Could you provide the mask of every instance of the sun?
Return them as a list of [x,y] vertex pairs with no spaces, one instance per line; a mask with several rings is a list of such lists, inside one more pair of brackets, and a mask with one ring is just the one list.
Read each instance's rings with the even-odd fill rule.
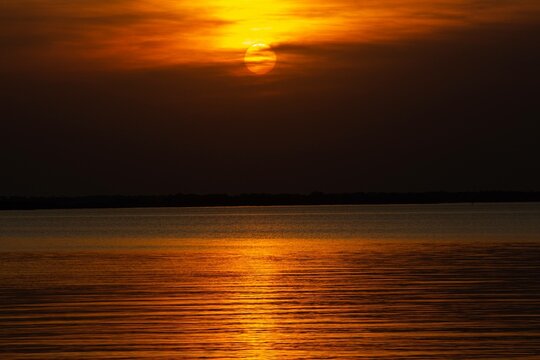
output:
[[269,45],[262,43],[257,43],[250,46],[247,50],[244,57],[244,63],[248,70],[257,75],[263,75],[268,73],[276,66],[277,57],[275,53]]

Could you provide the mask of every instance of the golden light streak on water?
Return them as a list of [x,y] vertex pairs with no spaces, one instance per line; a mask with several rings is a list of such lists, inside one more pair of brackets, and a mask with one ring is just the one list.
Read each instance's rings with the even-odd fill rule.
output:
[[173,358],[244,359],[407,359],[422,360],[459,359],[534,359],[540,351],[540,207],[537,204],[498,205],[262,207],[233,208],[90,210],[19,212],[0,212],[0,348],[5,359],[169,359]]

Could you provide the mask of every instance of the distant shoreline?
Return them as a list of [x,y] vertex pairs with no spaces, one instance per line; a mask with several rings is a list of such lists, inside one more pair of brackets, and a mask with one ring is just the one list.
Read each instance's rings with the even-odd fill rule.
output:
[[164,195],[124,196],[117,195],[65,197],[36,197],[4,196],[0,197],[0,210],[31,210],[46,209],[123,208],[180,207],[243,206],[310,205],[350,205],[419,204],[484,203],[540,202],[540,192],[494,191],[485,191],[483,192],[428,192],[406,193],[389,192],[357,193],[324,193],[316,192],[308,194],[241,194],[237,195],[219,194],[186,194]]

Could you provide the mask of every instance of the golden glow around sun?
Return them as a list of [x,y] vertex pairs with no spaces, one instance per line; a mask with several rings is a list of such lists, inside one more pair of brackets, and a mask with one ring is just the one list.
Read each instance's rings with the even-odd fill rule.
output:
[[[9,34],[20,34],[33,38],[45,35],[50,41],[22,43],[7,56],[36,59],[45,66],[81,68],[158,68],[164,66],[214,66],[239,76],[245,76],[244,66],[255,74],[266,74],[276,66],[275,54],[266,44],[279,48],[280,72],[305,71],[305,65],[328,63],[324,49],[343,48],[348,44],[357,45],[391,42],[437,35],[442,30],[503,21],[520,21],[526,14],[538,12],[538,0],[516,0],[495,6],[491,2],[472,12],[464,0],[447,1],[393,0],[367,1],[333,0],[202,0],[195,2],[181,0],[79,1],[51,0],[29,0],[25,1],[8,1],[7,11],[16,17],[29,12],[20,22],[8,22],[1,28]],[[39,19],[41,26],[31,26],[31,19]],[[34,62],[20,61],[18,66],[24,67]],[[36,6],[28,6],[28,1]]]
[[276,55],[269,45],[261,43],[257,43],[250,46],[247,50],[244,57],[244,62],[248,70],[257,75],[263,75],[268,73],[275,67],[277,59]]

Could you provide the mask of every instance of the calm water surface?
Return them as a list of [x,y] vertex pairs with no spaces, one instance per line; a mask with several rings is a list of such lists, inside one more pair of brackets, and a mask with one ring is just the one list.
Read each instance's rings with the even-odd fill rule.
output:
[[7,359],[318,359],[540,359],[540,204],[462,205],[406,206],[335,206],[90,210],[0,212],[0,359]]

